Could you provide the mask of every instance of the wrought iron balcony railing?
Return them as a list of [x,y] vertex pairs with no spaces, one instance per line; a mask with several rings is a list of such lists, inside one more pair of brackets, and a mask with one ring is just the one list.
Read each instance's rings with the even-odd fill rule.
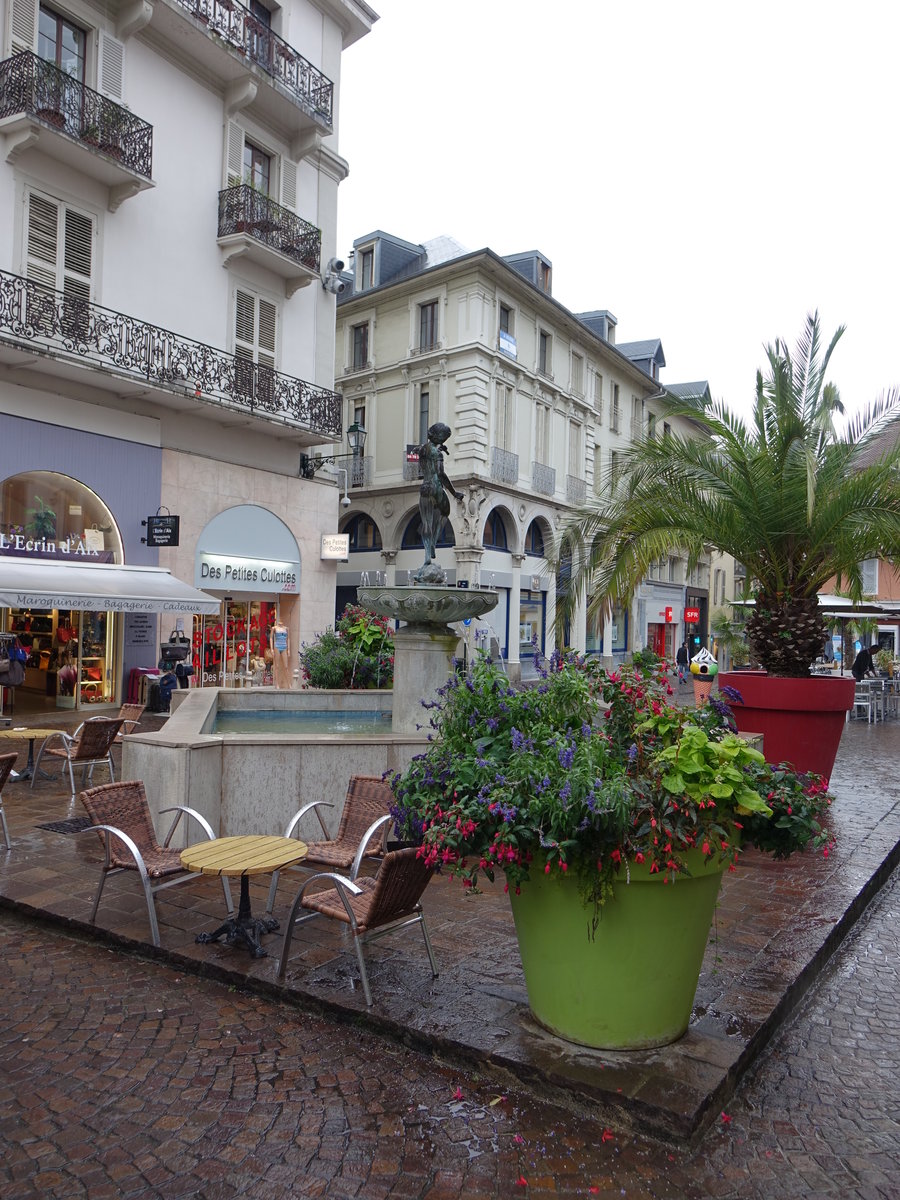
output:
[[321,233],[319,229],[248,184],[244,184],[219,191],[218,220],[218,237],[244,232],[256,240],[289,257],[318,275],[321,255]]
[[27,114],[89,148],[114,158],[131,170],[147,179],[151,178],[153,129],[151,125],[29,50],[0,62],[0,118]]
[[493,481],[509,484],[514,484],[518,481],[519,467],[519,456],[500,447],[492,446],[491,451],[490,476]]
[[322,440],[338,441],[342,434],[341,398],[338,394],[241,357],[237,357],[119,312],[101,307],[77,294],[53,291],[23,277],[0,271],[0,340],[75,361],[94,363],[127,378],[146,380],[153,385],[180,392],[206,402],[309,429]]
[[178,4],[206,25],[211,31],[286,88],[309,114],[331,128],[333,123],[333,83],[285,41],[255,17],[248,8],[234,0],[177,0]]
[[354,488],[364,488],[370,486],[372,481],[374,461],[372,456],[357,455],[356,457],[346,459],[349,470],[349,487]]
[[586,480],[575,476],[566,475],[566,498],[569,503],[579,505],[584,503],[586,498]]
[[556,479],[556,469],[537,462],[532,462],[532,486],[534,491],[542,494],[551,496],[555,493]]

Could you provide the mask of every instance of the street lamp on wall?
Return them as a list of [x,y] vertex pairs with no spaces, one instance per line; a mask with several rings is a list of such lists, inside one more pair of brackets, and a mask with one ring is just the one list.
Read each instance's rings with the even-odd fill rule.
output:
[[356,460],[362,458],[367,432],[361,424],[355,422],[347,428],[347,440],[352,452],[348,454],[322,455],[318,453],[312,456],[301,454],[300,459],[300,474],[303,478],[312,479],[319,470],[326,464],[333,464],[337,461],[349,458]]

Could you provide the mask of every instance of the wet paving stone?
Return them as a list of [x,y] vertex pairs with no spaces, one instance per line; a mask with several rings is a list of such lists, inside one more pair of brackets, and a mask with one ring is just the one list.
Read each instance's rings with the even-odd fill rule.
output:
[[[164,895],[159,904],[164,951],[153,953],[140,892],[126,886],[104,900],[93,944],[59,934],[59,928],[85,931],[100,853],[94,838],[35,830],[35,824],[77,816],[62,789],[46,784],[5,795],[15,846],[0,862],[0,925],[10,986],[35,999],[8,1005],[0,1052],[0,1195],[165,1196],[612,1195],[655,1196],[889,1196],[897,1155],[897,1053],[887,1032],[896,1029],[896,943],[879,934],[800,1049],[779,1051],[785,1020],[855,922],[854,946],[896,892],[894,883],[868,914],[865,905],[889,873],[900,839],[895,765],[900,759],[900,722],[847,728],[833,778],[838,849],[828,860],[810,854],[780,865],[754,854],[726,881],[689,1035],[674,1047],[630,1056],[585,1052],[544,1034],[528,1016],[507,901],[499,888],[472,899],[447,880],[437,880],[424,896],[442,975],[433,981],[416,938],[389,939],[373,948],[371,976],[377,1004],[367,1013],[360,997],[352,949],[331,933],[302,941],[285,990],[274,982],[274,959],[252,960],[224,946],[194,946],[194,934],[220,918],[221,892],[204,880]],[[754,1101],[756,1082],[773,1069],[772,1085]],[[640,1135],[642,1129],[668,1134],[666,1148]],[[256,908],[266,900],[264,882],[251,889]],[[865,1065],[872,1087],[851,1083]],[[7,1098],[17,1105],[13,1125],[6,1124]],[[472,946],[478,945],[479,970],[470,970]],[[698,1150],[684,1148],[708,1126]],[[761,1074],[745,1076],[761,1053]]]
[[900,1147],[900,1055],[895,1031],[900,1020],[900,872],[866,914],[794,1021],[779,1034],[727,1109],[695,1150],[661,1143],[558,1106],[359,1030],[299,1012],[294,1008],[38,926],[13,913],[0,913],[6,1017],[0,1035],[0,1190],[4,1198],[71,1197],[266,1197],[409,1197],[421,1200],[532,1196],[781,1198],[896,1198]]

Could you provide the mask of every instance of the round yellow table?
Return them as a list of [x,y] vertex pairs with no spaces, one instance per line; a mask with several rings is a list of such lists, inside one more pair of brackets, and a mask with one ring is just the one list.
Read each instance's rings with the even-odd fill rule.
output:
[[203,944],[217,941],[223,937],[229,946],[245,946],[254,957],[263,957],[267,953],[260,943],[261,935],[278,930],[278,921],[272,917],[256,918],[252,917],[249,893],[249,878],[254,875],[271,873],[301,860],[307,855],[307,845],[295,838],[259,835],[225,837],[202,842],[184,849],[181,853],[181,862],[186,869],[210,875],[240,877],[240,898],[237,916],[228,918],[215,932],[198,934],[195,941]]
[[[0,740],[23,740],[28,739],[29,745],[26,765],[22,772],[18,773],[15,782],[31,780],[34,767],[34,744],[37,737],[42,739],[64,731],[58,728],[35,728],[23,726],[0,730]],[[49,778],[45,774],[42,769],[41,776]]]

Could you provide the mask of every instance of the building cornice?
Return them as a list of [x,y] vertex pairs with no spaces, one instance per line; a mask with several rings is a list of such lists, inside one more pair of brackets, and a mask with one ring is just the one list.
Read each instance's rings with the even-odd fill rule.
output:
[[[501,281],[506,292],[524,297],[539,310],[544,305],[557,326],[562,326],[570,336],[599,354],[611,357],[622,374],[647,390],[648,395],[659,393],[660,385],[618,350],[615,345],[594,334],[573,312],[524,278],[490,248],[485,247],[420,271],[366,290],[341,301],[337,310],[339,321],[345,312],[349,315],[364,306],[372,306],[399,294],[421,287],[420,281],[427,277],[432,283],[449,279],[465,270],[484,268]],[[566,392],[565,388],[554,385],[554,391]]]

